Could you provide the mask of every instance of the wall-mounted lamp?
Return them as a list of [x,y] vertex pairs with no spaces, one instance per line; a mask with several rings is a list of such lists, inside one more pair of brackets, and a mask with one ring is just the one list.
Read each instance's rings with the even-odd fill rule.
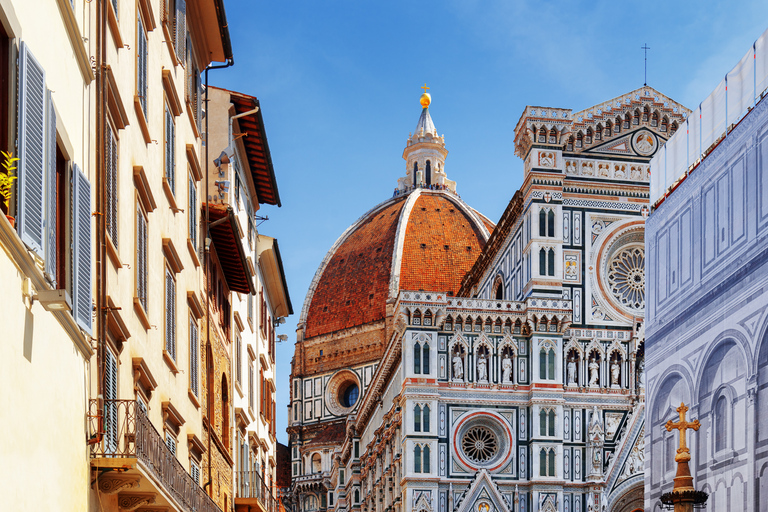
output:
[[46,311],[72,311],[72,303],[71,298],[65,289],[39,290],[35,290],[30,278],[26,278],[22,283],[22,295],[30,300],[29,305],[30,308],[36,299],[43,307]]

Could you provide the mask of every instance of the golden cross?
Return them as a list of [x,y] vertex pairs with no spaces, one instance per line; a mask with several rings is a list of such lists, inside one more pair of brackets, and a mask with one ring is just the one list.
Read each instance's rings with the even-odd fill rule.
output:
[[[697,431],[700,427],[700,423],[698,419],[691,422],[686,421],[686,412],[690,409],[681,402],[681,406],[676,409],[679,414],[679,421],[675,423],[670,420],[665,424],[667,431],[671,431],[674,429],[678,429],[680,438],[679,443],[679,447],[677,451],[678,454],[689,454],[690,452],[686,444],[686,429],[692,429]],[[678,461],[678,455],[674,458]],[[690,456],[687,457],[689,460]]]
[[426,82],[424,85],[425,86],[419,87],[423,89],[426,94],[426,92],[429,88],[430,90],[430,88],[426,86]]

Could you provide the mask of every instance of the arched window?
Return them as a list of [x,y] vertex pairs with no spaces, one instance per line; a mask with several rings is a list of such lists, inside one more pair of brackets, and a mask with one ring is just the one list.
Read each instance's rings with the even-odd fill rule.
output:
[[548,435],[550,436],[554,436],[555,434],[555,413],[554,409],[551,409],[548,414]]
[[423,473],[429,473],[430,471],[430,448],[427,444],[423,448]]
[[619,133],[621,129],[621,127],[622,121],[620,117],[617,117],[613,126],[613,129],[614,133]]
[[314,474],[318,474],[322,472],[322,468],[321,455],[318,453],[316,453],[312,455],[312,473]]
[[547,236],[546,231],[547,222],[546,215],[546,211],[543,209],[541,209],[539,215],[539,236],[541,237],[545,237]]
[[580,130],[577,134],[576,141],[576,147],[579,148],[583,147],[583,134]]
[[662,120],[661,124],[660,131],[665,132],[667,131],[668,124],[668,120],[665,116]]
[[354,494],[354,504],[359,504],[360,502],[360,493],[358,489],[355,489]]
[[717,400],[715,404],[714,414],[715,438],[715,451],[717,452],[728,448],[728,437],[729,433],[728,414],[728,400],[725,396],[721,395]]
[[541,409],[540,412],[540,436],[546,436],[547,434],[547,413],[546,409]]
[[650,114],[648,107],[646,106],[643,111],[642,116],[642,120],[645,124],[646,123],[649,121],[649,112]]
[[555,128],[554,127],[550,130],[548,143],[551,144],[556,144],[557,142],[557,132]]
[[540,249],[539,258],[539,273],[542,277],[546,275],[546,251],[545,247]]
[[417,341],[414,345],[413,353],[414,357],[414,374],[421,374],[421,345]]
[[414,162],[413,169],[413,179],[415,180],[416,178],[416,174],[418,170],[418,166],[417,162]]
[[555,351],[551,349],[547,353],[548,365],[548,380],[555,380]]
[[422,473],[422,450],[420,445],[416,445],[414,449],[414,473]]
[[546,143],[546,131],[544,127],[542,127],[539,132],[538,141],[540,143]]
[[540,351],[540,378],[547,380],[555,380],[555,352],[550,346],[543,346]]
[[592,137],[593,133],[591,128],[588,128],[586,133],[585,142],[587,144],[591,144],[592,142]]
[[421,432],[421,419],[422,411],[420,405],[417,404],[414,408],[414,431],[417,432]]
[[639,110],[635,110],[632,122],[634,126],[635,125],[639,125],[640,117],[640,112]]
[[540,458],[539,462],[540,466],[540,476],[547,476],[547,450],[543,448],[540,451]]
[[658,112],[654,112],[651,118],[651,126],[653,127],[657,127],[658,125],[659,117]]
[[431,164],[430,160],[426,160],[425,171],[425,177],[426,185],[428,186],[432,184],[431,175]]
[[547,220],[548,236],[550,237],[554,237],[555,235],[555,214],[553,210],[550,210],[547,215]]
[[422,418],[423,432],[429,432],[430,430],[430,410],[429,406],[425,404],[422,410],[423,420]]
[[569,138],[566,146],[566,150],[568,151],[572,151],[574,147],[574,137],[572,136],[570,137]]
[[503,282],[499,281],[496,283],[494,296],[496,300],[503,300]]
[[547,465],[548,467],[548,476],[550,476],[554,477],[555,475],[555,450],[553,449],[549,449]]
[[550,276],[554,276],[555,274],[555,256],[554,249],[550,248],[548,252],[548,264],[547,262],[548,270],[548,275]]
[[426,375],[430,373],[430,347],[428,343],[424,343],[422,350],[422,373]]
[[677,123],[675,122],[673,122],[670,127],[670,136],[673,135],[677,131],[678,127]]
[[598,124],[596,128],[595,135],[595,140],[601,140],[602,138],[603,128],[601,124]]
[[624,120],[623,127],[625,129],[629,129],[630,127],[631,117],[632,117],[630,113],[627,113]]

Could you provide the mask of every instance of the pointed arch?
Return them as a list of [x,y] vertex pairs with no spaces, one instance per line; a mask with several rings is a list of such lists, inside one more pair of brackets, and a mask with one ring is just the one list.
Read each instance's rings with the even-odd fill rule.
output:
[[602,140],[603,128],[603,127],[602,123],[598,123],[596,127],[595,134],[595,140]]
[[426,160],[425,167],[425,182],[427,186],[431,186],[432,184],[432,175],[431,162],[430,160]]
[[551,144],[557,144],[558,140],[558,134],[557,130],[553,127],[552,127],[549,133],[549,138],[548,143]]

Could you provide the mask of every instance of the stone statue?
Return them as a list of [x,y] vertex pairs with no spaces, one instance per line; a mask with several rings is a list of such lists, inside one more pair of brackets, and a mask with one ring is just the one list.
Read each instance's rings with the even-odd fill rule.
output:
[[644,368],[644,358],[639,361],[637,372],[638,388],[644,388],[644,379],[645,375]]
[[589,364],[589,387],[597,387],[598,383],[599,373],[599,363],[594,359],[592,359]]
[[502,383],[508,384],[512,384],[511,377],[512,365],[512,361],[509,355],[505,355],[502,361]]
[[477,363],[478,381],[488,381],[487,372],[487,360],[484,354],[481,354],[479,358]]
[[568,380],[567,385],[572,386],[576,385],[576,364],[574,360],[570,359],[567,366]]
[[618,361],[614,361],[611,366],[611,387],[619,387],[619,382],[620,366]]
[[453,379],[463,379],[463,360],[461,356],[457,352],[454,356],[452,360],[453,366]]

